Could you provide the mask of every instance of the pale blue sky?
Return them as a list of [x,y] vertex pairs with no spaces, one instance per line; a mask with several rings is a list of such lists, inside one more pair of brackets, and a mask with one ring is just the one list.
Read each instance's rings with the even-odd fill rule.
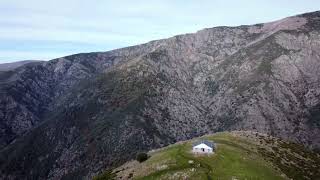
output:
[[319,10],[320,4],[319,0],[215,0],[164,0],[160,1],[144,0],[130,0],[126,1],[116,0],[112,1],[106,0],[0,0],[0,63],[11,62],[11,61],[32,59],[39,60],[47,60],[63,56],[81,52],[104,51],[147,42],[153,40],[168,37],[179,34],[195,32],[200,29],[223,25],[234,26],[245,24],[252,24],[271,21],[301,13]]

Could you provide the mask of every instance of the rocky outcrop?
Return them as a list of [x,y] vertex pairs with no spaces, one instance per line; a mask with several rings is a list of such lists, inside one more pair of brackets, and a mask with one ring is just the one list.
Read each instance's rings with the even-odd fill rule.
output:
[[270,23],[235,27],[218,27],[202,30],[196,33],[177,36],[140,45],[102,53],[79,54],[27,66],[0,74],[0,133],[2,150],[0,156],[0,167],[2,178],[22,179],[26,178],[37,179],[51,179],[89,177],[103,169],[118,165],[133,157],[136,152],[164,146],[171,143],[214,132],[230,130],[252,130],[295,141],[313,148],[320,148],[319,108],[320,104],[320,26],[319,22],[320,12],[313,12]]

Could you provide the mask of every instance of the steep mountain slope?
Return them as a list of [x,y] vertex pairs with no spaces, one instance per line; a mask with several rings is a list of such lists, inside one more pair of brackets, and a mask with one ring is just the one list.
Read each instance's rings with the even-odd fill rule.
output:
[[[254,132],[242,131],[233,131],[229,132],[217,133],[186,141],[179,142],[164,148],[153,150],[149,152],[149,159],[143,163],[133,160],[126,163],[110,172],[108,170],[95,177],[114,177],[114,179],[208,179],[291,179],[317,179],[320,175],[320,155],[306,149],[302,146],[291,142],[287,142],[267,135]],[[212,140],[215,144],[214,154],[208,155],[196,155],[192,153],[192,142],[196,142],[200,139]]]
[[4,147],[18,136],[22,134],[40,122],[44,113],[50,106],[53,99],[63,93],[65,89],[67,89],[77,82],[78,79],[89,77],[92,70],[90,67],[94,65],[94,58],[91,59],[90,65],[81,62],[74,63],[66,57],[64,58],[44,63],[33,63],[29,65],[20,67],[19,68],[1,73],[0,84],[1,82],[0,93],[0,120],[1,134],[0,147]]
[[307,145],[312,148],[319,148],[320,144],[319,110],[320,104],[320,12],[314,12],[269,23],[235,27],[220,27],[205,29],[193,34],[182,35],[137,46],[101,53],[78,54],[28,66],[24,66],[0,75],[0,144],[3,148],[0,155],[0,178],[25,179],[46,179],[90,177],[100,170],[116,166],[133,157],[136,152],[162,146],[208,133],[229,130],[252,130],[295,141]]

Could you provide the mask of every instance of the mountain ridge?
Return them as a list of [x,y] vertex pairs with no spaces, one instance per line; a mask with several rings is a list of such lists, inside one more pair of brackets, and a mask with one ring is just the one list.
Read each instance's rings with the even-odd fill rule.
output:
[[6,63],[0,63],[0,71],[7,71],[15,69],[26,64],[37,62],[41,62],[41,60],[24,60],[22,61],[18,61]]

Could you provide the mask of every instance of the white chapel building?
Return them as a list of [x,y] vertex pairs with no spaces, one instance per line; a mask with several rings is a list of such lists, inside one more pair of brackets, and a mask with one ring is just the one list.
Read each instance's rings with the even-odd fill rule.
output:
[[215,148],[214,143],[206,140],[202,140],[202,141],[197,142],[193,144],[193,147],[192,152],[196,154],[209,154],[213,153],[213,152]]

